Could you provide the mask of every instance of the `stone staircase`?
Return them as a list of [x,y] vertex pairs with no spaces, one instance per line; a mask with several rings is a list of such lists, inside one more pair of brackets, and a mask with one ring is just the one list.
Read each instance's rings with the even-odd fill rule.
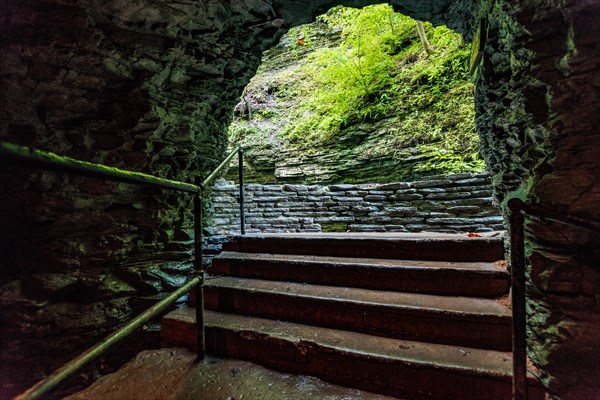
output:
[[[217,356],[249,360],[280,371],[316,376],[332,383],[405,399],[511,399],[511,312],[498,298],[508,295],[509,277],[503,264],[502,235],[479,237],[444,234],[256,234],[235,237],[213,261],[205,287],[205,315],[207,351]],[[162,332],[164,345],[194,346],[195,312],[188,306],[170,313],[163,318]],[[543,391],[531,378],[530,399],[544,399]]]

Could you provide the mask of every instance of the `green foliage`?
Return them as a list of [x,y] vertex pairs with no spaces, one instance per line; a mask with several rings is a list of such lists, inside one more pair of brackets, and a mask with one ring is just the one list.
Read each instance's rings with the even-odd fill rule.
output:
[[241,141],[244,138],[248,138],[250,137],[255,138],[260,137],[260,133],[258,129],[254,126],[248,126],[240,123],[235,120],[229,127],[228,133],[230,141],[234,143]]
[[[306,25],[299,27],[292,27],[287,35],[293,39],[291,43],[290,49],[295,52],[297,58],[297,52],[299,48],[304,47],[310,47],[314,44],[311,38],[312,31],[308,25]],[[302,44],[297,40],[295,40],[299,38],[303,38],[304,40]]]
[[[358,9],[336,7],[318,18],[318,23],[327,25],[331,31],[341,30],[342,41],[339,45],[318,47],[319,43],[306,43],[315,47],[274,94],[284,101],[295,105],[279,112],[287,123],[283,132],[279,133],[288,144],[309,151],[337,141],[344,131],[353,125],[393,118],[395,125],[389,130],[381,148],[372,150],[401,157],[404,147],[419,146],[429,157],[429,161],[421,167],[450,171],[481,170],[483,166],[478,150],[478,139],[474,124],[473,87],[468,78],[469,46],[463,46],[459,35],[444,27],[433,28],[429,23],[424,24],[427,36],[436,53],[427,55],[420,42],[414,20],[393,11],[390,6],[381,4]],[[305,26],[290,30],[287,40],[292,44],[287,48],[297,59],[299,46],[295,39],[302,32],[307,40],[312,32]]]
[[322,231],[323,232],[344,232],[348,231],[348,223],[339,222],[335,222],[325,223],[321,222],[323,223],[320,223]]

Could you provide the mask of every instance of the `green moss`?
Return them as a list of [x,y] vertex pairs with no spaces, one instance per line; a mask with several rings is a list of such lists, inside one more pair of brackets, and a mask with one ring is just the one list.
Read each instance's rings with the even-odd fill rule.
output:
[[126,64],[121,60],[117,57],[113,58],[107,58],[104,60],[104,64],[108,71],[113,73],[118,76],[126,78],[133,78],[134,76],[130,66]]
[[[255,148],[259,154],[282,148],[295,158],[304,159],[320,153],[331,153],[330,161],[338,154],[349,151],[363,157],[392,159],[401,165],[407,158],[424,160],[416,167],[409,166],[410,173],[418,176],[441,173],[482,171],[485,167],[479,153],[479,142],[474,121],[475,115],[473,98],[474,88],[468,76],[469,46],[464,46],[459,35],[444,27],[433,28],[430,24],[425,24],[426,33],[436,52],[428,56],[418,38],[415,20],[394,12],[389,5],[377,5],[359,9],[336,7],[308,27],[297,28],[282,40],[289,45],[271,50],[264,55],[265,62],[246,90],[251,99],[260,99],[250,120],[244,115],[233,122],[229,129],[231,141]],[[303,29],[313,37],[311,46],[299,46],[294,38]],[[373,173],[364,176],[342,177],[336,182],[372,179]],[[396,180],[407,176],[396,173]]]
[[568,30],[567,35],[566,48],[566,52],[558,64],[559,69],[565,76],[569,75],[571,69],[570,64],[573,59],[577,54],[577,51],[575,45],[574,36],[574,32],[572,22]]
[[0,155],[21,161],[25,160],[30,163],[36,165],[41,165],[49,169],[54,170],[82,173],[92,176],[97,176],[103,178],[110,177],[114,180],[151,184],[156,184],[190,192],[195,192],[199,189],[194,185],[153,176],[148,174],[133,171],[129,171],[113,167],[78,160],[68,157],[59,155],[55,153],[39,150],[4,142],[0,142]]
[[347,223],[337,222],[333,222],[331,223],[321,223],[321,230],[324,232],[346,232],[348,229],[348,225]]
[[133,293],[135,292],[135,288],[124,281],[116,277],[111,274],[109,274],[102,280],[102,284],[99,288],[100,291],[107,291],[113,294],[118,294]]

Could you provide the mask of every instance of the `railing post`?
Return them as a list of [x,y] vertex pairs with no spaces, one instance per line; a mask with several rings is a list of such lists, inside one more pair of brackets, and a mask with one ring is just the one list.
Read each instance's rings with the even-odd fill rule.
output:
[[203,217],[201,189],[194,196],[194,272],[200,281],[195,288],[196,333],[196,342],[197,360],[204,360],[206,351],[205,345],[205,337],[204,316],[203,312],[204,306],[204,295],[203,291],[204,283],[203,256],[202,235]]
[[526,295],[525,260],[524,233],[524,217],[522,212],[524,203],[519,199],[514,198],[508,201],[508,206],[510,210],[509,220],[510,224],[511,277],[513,333],[512,341],[513,347],[513,399],[518,400],[527,400],[527,385],[526,348],[527,344],[526,337]]
[[239,202],[240,206],[240,231],[243,236],[245,233],[245,225],[244,202],[245,202],[244,195],[244,175],[243,154],[243,150],[241,145],[238,150],[238,162],[239,184],[239,192],[240,198]]

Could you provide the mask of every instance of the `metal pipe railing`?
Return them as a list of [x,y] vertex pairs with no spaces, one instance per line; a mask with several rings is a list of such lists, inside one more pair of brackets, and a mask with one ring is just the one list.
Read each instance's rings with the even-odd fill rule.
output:
[[197,185],[156,177],[148,174],[121,169],[74,159],[66,156],[60,156],[54,153],[39,150],[6,142],[0,141],[0,161],[16,162],[38,167],[44,169],[86,176],[135,184],[142,184],[191,193],[198,193],[200,189]]
[[515,198],[508,201],[510,229],[511,267],[512,322],[513,324],[512,343],[513,357],[513,378],[512,394],[514,400],[527,400],[527,366],[526,361],[527,357],[526,348],[527,344],[526,331],[526,283],[525,266],[524,243],[524,217],[521,211],[523,203],[521,200]]
[[194,230],[194,277],[181,287],[128,323],[123,327],[77,357],[18,396],[16,400],[31,400],[36,399],[50,391],[118,343],[150,319],[158,315],[189,290],[195,288],[197,359],[202,361],[206,355],[204,317],[204,298],[203,294],[204,278],[202,235],[203,218],[202,201],[202,191],[232,159],[238,153],[240,168],[240,190],[241,230],[244,234],[243,193],[243,149],[238,145],[225,159],[200,185],[196,185],[157,177],[147,174],[82,161],[52,153],[0,141],[0,163],[15,163],[38,167],[44,169],[134,184],[155,186],[194,194],[193,202]]
[[218,174],[222,169],[229,165],[230,162],[233,158],[241,149],[240,145],[236,145],[234,148],[226,158],[219,164],[207,178],[203,181],[201,185],[203,188],[207,186]]
[[592,231],[600,232],[600,221],[592,219],[587,219],[559,212],[545,208],[538,204],[526,203],[519,200],[521,202],[520,207],[522,211],[532,216],[536,216],[540,218],[551,220],[564,224],[582,228]]
[[527,360],[526,311],[526,271],[525,248],[525,237],[524,224],[525,214],[539,218],[543,220],[547,219],[564,224],[593,231],[600,232],[600,221],[563,214],[545,208],[538,204],[525,203],[517,198],[508,200],[510,231],[511,270],[512,313],[513,323],[513,400],[527,400]]
[[202,235],[203,219],[202,200],[200,195],[196,194],[193,201],[194,223],[194,272],[197,277],[201,279],[201,284],[197,285],[195,289],[195,303],[196,325],[196,352],[198,360],[203,360],[206,354],[205,341],[204,316],[203,312],[204,308],[204,293],[203,289],[204,277]]
[[60,368],[46,378],[42,380],[15,398],[15,400],[31,400],[36,399],[52,390],[65,380],[80,370],[121,341],[138,328],[171,305],[175,301],[201,282],[201,277],[195,277],[167,297],[145,311],[121,329],[105,338],[103,341],[87,350],[64,366]]
[[240,211],[240,231],[243,236],[245,233],[245,218],[244,205],[245,201],[244,184],[244,180],[243,149],[239,146],[238,153],[238,164],[239,186],[239,193],[240,201],[239,199]]

